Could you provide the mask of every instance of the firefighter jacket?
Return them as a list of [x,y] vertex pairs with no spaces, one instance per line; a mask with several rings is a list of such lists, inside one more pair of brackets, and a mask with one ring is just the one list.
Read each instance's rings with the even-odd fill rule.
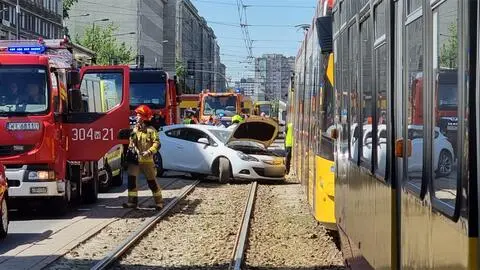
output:
[[[130,146],[135,148],[138,153],[139,163],[154,163],[153,155],[159,151],[160,143],[156,129],[150,126],[148,126],[141,128],[137,126],[134,129],[130,138]],[[150,152],[146,157],[141,154],[146,151]]]

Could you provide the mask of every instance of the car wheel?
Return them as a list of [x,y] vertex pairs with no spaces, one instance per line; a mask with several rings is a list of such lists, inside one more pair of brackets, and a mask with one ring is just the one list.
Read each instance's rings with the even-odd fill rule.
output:
[[0,239],[4,239],[7,235],[8,231],[9,220],[8,215],[8,209],[7,205],[6,198],[4,198],[1,203],[1,210],[0,229]]
[[120,171],[118,175],[112,177],[112,185],[116,187],[122,186],[123,184],[123,173],[124,171],[122,165],[119,169]]
[[442,150],[440,153],[438,161],[437,171],[437,175],[440,176],[449,176],[452,171],[453,164],[453,160],[452,156],[450,152],[446,150]]
[[157,177],[162,177],[164,173],[162,157],[161,157],[160,153],[158,153],[154,155],[154,162],[156,167],[157,173]]
[[107,192],[109,189],[112,183],[112,177],[113,179],[112,171],[110,167],[106,162],[105,164],[105,175],[102,177],[105,177],[104,182],[103,180],[100,184],[99,182],[100,188],[100,192]]
[[219,160],[219,167],[218,169],[219,175],[218,175],[220,184],[221,183],[226,183],[229,181],[231,173],[230,167],[230,163],[228,159],[224,157],[220,157]]

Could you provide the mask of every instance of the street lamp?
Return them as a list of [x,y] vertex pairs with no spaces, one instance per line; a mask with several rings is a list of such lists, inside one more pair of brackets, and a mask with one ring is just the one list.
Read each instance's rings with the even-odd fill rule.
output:
[[133,35],[137,33],[133,31],[131,32],[122,33],[116,34],[111,35],[113,36],[118,36],[129,35]]
[[[93,20],[92,25],[92,36],[93,34],[94,38],[96,38],[95,35],[96,37],[95,30],[95,22],[102,22],[109,21],[109,18],[102,18],[104,19]],[[94,46],[95,42],[92,43],[93,47],[92,45],[92,50],[95,51],[95,47]]]
[[86,14],[83,14],[75,16],[69,16],[69,18],[85,17],[90,16],[90,14],[88,13],[84,13]]

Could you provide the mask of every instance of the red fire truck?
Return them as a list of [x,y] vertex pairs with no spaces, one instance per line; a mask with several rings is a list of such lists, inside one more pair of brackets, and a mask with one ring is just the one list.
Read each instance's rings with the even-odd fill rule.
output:
[[130,107],[131,111],[130,122],[132,126],[136,123],[134,110],[140,105],[148,105],[154,112],[154,117],[151,124],[158,129],[162,126],[174,124],[179,122],[179,117],[177,110],[180,94],[177,87],[176,78],[169,78],[168,73],[160,69],[154,68],[130,68]]
[[42,205],[48,204],[50,210],[59,213],[64,213],[69,203],[79,198],[87,202],[95,202],[98,196],[99,184],[98,163],[112,147],[125,143],[129,133],[129,68],[125,66],[95,66],[83,67],[79,72],[74,66],[74,60],[69,40],[30,40],[0,41],[0,127],[0,163],[5,164],[9,187],[9,197],[12,203],[24,203],[28,201],[42,202]]

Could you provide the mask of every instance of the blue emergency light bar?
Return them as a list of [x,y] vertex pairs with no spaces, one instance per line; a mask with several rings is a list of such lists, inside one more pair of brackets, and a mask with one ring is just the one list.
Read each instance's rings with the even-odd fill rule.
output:
[[45,46],[15,46],[13,47],[8,47],[8,52],[21,53],[35,53],[40,54],[44,52],[46,48]]

